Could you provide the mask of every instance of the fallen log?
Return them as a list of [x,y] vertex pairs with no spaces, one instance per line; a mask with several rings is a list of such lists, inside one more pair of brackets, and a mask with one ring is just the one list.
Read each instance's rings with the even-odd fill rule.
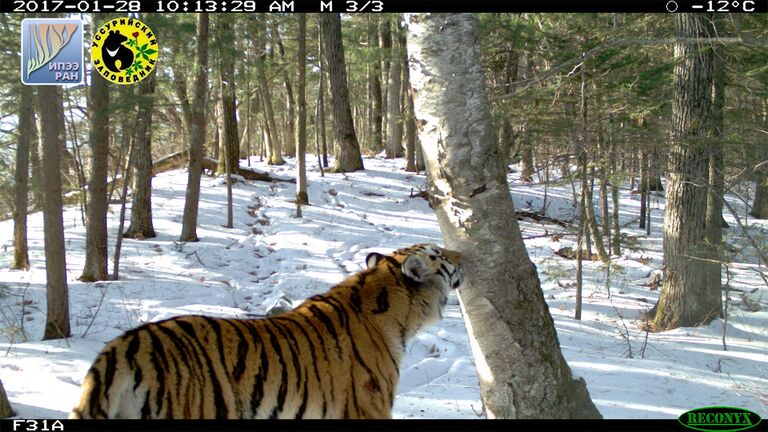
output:
[[[189,159],[188,151],[183,151],[177,152],[159,159],[153,163],[152,170],[152,176],[156,175],[160,173],[176,169],[182,169],[187,167]],[[251,168],[237,167],[233,174],[239,175],[248,180],[263,181],[270,182],[274,181],[295,183],[295,179],[290,177],[276,176],[270,173]],[[210,157],[204,157],[202,160],[202,169],[213,172],[217,171],[218,160]]]

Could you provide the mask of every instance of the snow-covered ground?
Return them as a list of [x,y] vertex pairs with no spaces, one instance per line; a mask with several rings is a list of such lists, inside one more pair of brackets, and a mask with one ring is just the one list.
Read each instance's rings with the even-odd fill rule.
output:
[[[281,300],[295,303],[330,286],[362,268],[367,252],[386,251],[421,242],[443,243],[434,215],[424,199],[408,197],[424,185],[424,176],[403,172],[404,161],[365,158],[366,172],[320,176],[315,159],[309,157],[309,206],[303,207],[303,218],[295,218],[295,185],[288,183],[242,182],[234,185],[234,228],[226,229],[226,186],[222,179],[203,178],[198,243],[179,243],[186,177],[184,170],[161,173],[153,179],[153,217],[157,238],[124,241],[119,282],[83,283],[77,280],[84,262],[84,229],[78,209],[67,208],[65,216],[72,338],[65,340],[40,342],[46,318],[42,214],[29,215],[30,271],[10,271],[12,221],[0,222],[0,375],[15,410],[24,418],[64,418],[79,397],[79,385],[90,363],[106,341],[142,323],[194,312],[229,317],[260,316]],[[521,225],[530,256],[538,267],[542,287],[557,327],[561,347],[574,373],[586,379],[593,400],[606,418],[674,418],[682,412],[699,406],[726,405],[744,407],[768,418],[768,291],[758,272],[758,263],[731,216],[725,215],[732,228],[724,232],[736,252],[729,267],[731,287],[745,292],[731,291],[724,351],[722,319],[702,328],[685,328],[659,334],[647,334],[638,328],[637,316],[655,303],[659,292],[644,285],[662,266],[660,224],[664,199],[654,199],[651,237],[635,228],[640,199],[622,188],[622,222],[627,241],[622,257],[615,257],[610,271],[600,262],[585,262],[585,291],[583,320],[573,320],[575,263],[553,253],[575,242],[572,230],[523,218]],[[454,298],[443,321],[411,340],[406,351],[394,413],[396,418],[483,418],[477,378],[462,317]],[[573,215],[571,183],[547,186],[547,215],[565,220]],[[541,210],[545,186],[519,184],[516,174],[509,174],[517,209]],[[768,223],[750,221],[750,232],[764,243],[768,237]],[[291,160],[283,167],[270,167],[253,161],[257,167],[285,177],[294,175]],[[116,231],[119,208],[113,205],[109,225],[112,237]],[[761,307],[756,313],[748,311],[748,303]],[[743,210],[735,198],[731,204]]]

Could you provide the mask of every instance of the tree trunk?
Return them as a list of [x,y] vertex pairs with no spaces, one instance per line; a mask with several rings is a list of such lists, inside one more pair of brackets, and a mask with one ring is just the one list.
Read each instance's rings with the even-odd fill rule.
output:
[[297,188],[296,201],[297,205],[309,205],[307,189],[306,160],[307,134],[306,117],[306,103],[305,99],[306,87],[306,27],[307,15],[302,13],[298,15],[298,30],[297,37],[298,41],[297,54],[297,80],[298,78],[297,91],[298,125],[298,135],[296,145],[297,167]]
[[648,316],[653,318],[650,328],[661,331],[682,327],[704,325],[720,315],[722,309],[720,264],[717,260],[717,253],[707,243],[706,221],[710,156],[717,143],[712,133],[713,109],[712,93],[713,77],[713,52],[709,41],[688,42],[694,38],[708,38],[716,36],[710,29],[713,14],[675,14],[676,36],[688,40],[675,43],[676,66],[674,76],[672,145],[669,154],[663,240],[665,267],[664,284],[658,302]]
[[11,406],[2,382],[0,380],[0,418],[7,418],[12,417],[16,415]]
[[[91,174],[88,183],[89,200],[87,210],[86,241],[86,254],[84,268],[79,280],[86,282],[108,280],[108,243],[107,220],[108,203],[107,188],[109,148],[109,87],[106,80],[99,74],[92,74],[91,85],[89,89],[88,107],[89,119],[89,134],[88,143],[91,150]],[[92,14],[92,21],[100,25],[105,17],[100,14]]]
[[346,69],[342,39],[340,14],[336,13],[319,14],[323,41],[325,45],[325,58],[328,68],[328,75],[330,80],[331,103],[333,112],[334,130],[337,144],[335,155],[335,162],[331,172],[350,172],[364,169],[359,145],[354,127],[350,103]]
[[768,219],[768,167],[765,167],[756,173],[756,192],[752,208],[750,215],[758,219]]
[[43,340],[70,337],[69,312],[64,233],[62,207],[61,153],[63,146],[60,130],[61,125],[57,113],[58,109],[52,101],[56,101],[56,88],[51,86],[38,86],[38,104],[39,126],[42,155],[42,168],[44,200],[43,205],[45,257],[46,266],[47,312],[46,323]]
[[416,141],[417,129],[414,108],[414,101],[413,90],[410,83],[410,73],[408,65],[407,40],[404,30],[400,35],[401,54],[401,58],[403,70],[403,83],[405,106],[405,136],[406,158],[406,172],[418,172],[416,161],[417,143]]
[[156,236],[153,226],[152,218],[151,197],[152,159],[151,145],[152,139],[152,117],[153,111],[156,73],[152,73],[138,84],[139,105],[134,138],[134,169],[132,195],[131,216],[130,225],[123,237],[138,239],[152,238]]
[[580,88],[581,102],[580,108],[581,126],[581,136],[578,141],[580,154],[579,159],[581,167],[581,171],[582,181],[581,180],[583,215],[586,217],[585,222],[584,236],[587,240],[587,246],[591,258],[590,237],[594,242],[599,259],[604,262],[609,262],[610,259],[604,247],[601,233],[598,227],[594,210],[593,196],[594,176],[594,170],[589,170],[589,179],[587,170],[588,162],[588,158],[586,145],[589,140],[588,115],[588,101],[586,93],[586,87],[587,83],[586,76],[586,61],[583,61],[580,70],[581,84]]
[[499,151],[485,90],[478,38],[476,17],[471,14],[409,14],[408,43],[412,68],[412,82],[428,174],[431,205],[435,210],[448,247],[461,252],[470,284],[463,288],[460,295],[480,378],[481,395],[489,418],[544,418],[601,417],[590,398],[583,380],[575,380],[561,353],[553,322],[544,299],[535,267],[528,257],[517,221],[506,178],[506,170]]
[[288,156],[292,156],[295,151],[296,147],[293,142],[296,138],[295,133],[295,107],[293,87],[291,81],[290,76],[288,72],[290,67],[285,55],[285,51],[279,31],[277,20],[272,20],[272,33],[277,51],[284,64],[282,68],[283,72],[283,81],[286,92],[286,101],[288,110],[287,117],[285,137],[285,151]]
[[[381,76],[381,63],[378,56],[373,62],[369,76],[368,86],[371,99],[371,114],[370,137],[371,149],[377,152],[381,150],[383,146],[382,127],[382,99]],[[378,34],[378,14],[367,14],[369,20],[368,31],[368,44],[370,48],[378,50],[379,45]]]
[[258,83],[264,106],[264,113],[268,126],[268,139],[269,143],[268,156],[268,164],[273,165],[280,165],[285,164],[282,155],[282,146],[276,124],[269,82],[267,78],[265,62],[267,54],[266,46],[265,25],[266,18],[262,12],[254,16],[257,50],[256,63]]
[[192,103],[189,112],[189,152],[188,179],[185,197],[185,203],[180,241],[198,241],[196,230],[197,226],[202,168],[203,148],[206,135],[205,108],[207,96],[208,40],[209,18],[208,14],[199,14],[196,18],[196,49],[194,90]]
[[388,87],[387,116],[388,117],[386,154],[387,158],[395,158],[403,156],[402,134],[402,116],[400,104],[401,98],[400,89],[401,91],[402,65],[400,52],[405,48],[399,43],[402,31],[399,16],[395,21],[392,46]]
[[32,141],[30,141],[30,154],[31,176],[29,183],[32,193],[33,200],[37,208],[41,208],[44,202],[42,186],[41,150],[40,145],[39,131],[37,127],[37,122],[33,122],[32,126],[33,130]]
[[[720,251],[722,246],[723,208],[724,181],[725,177],[724,170],[724,152],[722,142],[724,131],[725,80],[725,52],[722,45],[715,42],[713,46],[712,109],[712,119],[710,124],[713,140],[710,151],[708,171],[708,187],[706,220],[709,242],[718,259],[722,258]],[[722,34],[724,21],[721,15],[716,15],[713,20],[718,34]]]
[[387,141],[387,137],[389,132],[387,127],[388,123],[388,106],[389,100],[388,89],[389,75],[392,58],[392,36],[390,20],[385,16],[381,17],[379,29],[379,44],[381,48],[382,56],[381,62],[382,78],[381,82],[382,84],[382,144],[384,145]]
[[617,145],[613,136],[612,126],[612,122],[609,122],[609,162],[611,173],[611,200],[612,204],[611,221],[612,237],[611,246],[613,255],[621,255],[621,237],[619,215],[620,210],[619,187],[621,181],[617,167]]
[[239,169],[239,143],[236,106],[235,67],[235,59],[238,54],[235,50],[234,40],[235,35],[231,20],[232,14],[219,14],[218,19],[217,36],[220,42],[219,47],[219,78],[220,100],[219,125],[223,139],[220,143],[221,148],[224,149],[223,157],[219,158],[220,164],[219,170],[224,172],[228,164],[231,174]]
[[227,179],[227,218],[226,227],[233,228],[233,220],[232,186],[231,175],[239,169],[239,144],[236,105],[235,70],[234,33],[231,20],[232,14],[218,14],[217,19],[217,32],[219,39],[219,87],[220,91],[219,112],[220,145],[223,151],[220,161],[224,161],[224,169]]
[[320,24],[318,19],[318,61],[320,65],[318,80],[318,91],[316,111],[317,111],[317,120],[319,127],[319,140],[317,144],[319,148],[322,141],[322,150],[318,149],[318,160],[322,153],[322,162],[320,166],[321,175],[324,175],[324,168],[328,168],[326,123],[325,106],[325,82],[326,68],[324,60],[322,34],[319,28]]
[[37,145],[34,141],[34,88],[23,84],[20,91],[18,117],[18,139],[16,153],[14,200],[13,216],[14,220],[14,235],[13,239],[14,253],[12,268],[28,270],[30,266],[28,254],[27,229],[27,217],[29,186],[29,173],[30,151],[32,146]]

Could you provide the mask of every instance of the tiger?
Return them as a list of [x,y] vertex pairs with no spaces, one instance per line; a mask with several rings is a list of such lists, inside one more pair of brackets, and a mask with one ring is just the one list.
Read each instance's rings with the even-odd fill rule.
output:
[[249,319],[219,318],[198,315],[180,316],[140,326],[127,332],[108,343],[98,355],[83,380],[81,400],[69,415],[71,419],[108,418],[170,419],[175,418],[198,419],[323,419],[387,419],[391,417],[406,342],[425,327],[441,319],[451,291],[464,283],[460,254],[433,244],[418,244],[387,254],[371,253],[366,256],[366,269],[348,277],[325,293],[308,298],[295,308],[275,316]]

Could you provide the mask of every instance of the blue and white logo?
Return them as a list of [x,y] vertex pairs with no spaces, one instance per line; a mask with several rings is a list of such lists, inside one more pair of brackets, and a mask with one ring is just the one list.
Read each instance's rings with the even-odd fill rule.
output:
[[78,19],[53,19],[34,18],[22,20],[21,67],[21,80],[24,85],[51,85],[82,84],[84,71],[83,66],[83,22]]

